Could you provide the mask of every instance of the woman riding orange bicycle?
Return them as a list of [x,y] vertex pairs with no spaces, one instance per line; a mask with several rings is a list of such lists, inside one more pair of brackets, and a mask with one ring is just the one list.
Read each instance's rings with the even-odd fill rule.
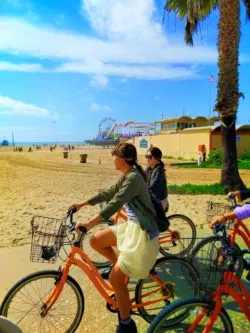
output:
[[[109,280],[115,291],[115,295],[120,309],[119,318],[119,325],[116,332],[123,333],[137,333],[135,322],[130,317],[130,313],[129,294],[126,282],[126,276],[138,279],[146,277],[153,266],[159,253],[159,241],[158,237],[159,233],[155,218],[155,212],[145,180],[145,175],[142,169],[137,163],[137,154],[136,149],[132,144],[126,143],[121,143],[111,152],[114,159],[115,169],[120,171],[123,175],[114,186],[107,190],[102,191],[90,199],[81,203],[71,206],[78,210],[82,207],[89,205],[95,205],[101,202],[108,202],[99,214],[95,215],[88,221],[79,221],[76,226],[76,230],[83,226],[89,229],[98,223],[102,220],[108,220],[112,215],[123,207],[128,217],[128,222],[114,225],[93,235],[90,240],[91,246],[98,252],[104,256],[114,265],[109,276]],[[117,246],[119,253],[118,256],[112,247]],[[151,212],[147,214],[144,207],[145,207]]]

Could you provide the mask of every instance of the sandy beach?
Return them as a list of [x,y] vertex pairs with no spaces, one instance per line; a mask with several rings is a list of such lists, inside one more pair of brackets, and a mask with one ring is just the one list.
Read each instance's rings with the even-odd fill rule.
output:
[[[63,158],[63,149],[59,147],[51,153],[46,146],[40,151],[26,152],[14,152],[9,149],[5,150],[1,147],[0,154],[0,277],[1,284],[0,301],[12,284],[29,272],[50,268],[57,268],[59,264],[53,265],[34,264],[29,262],[30,240],[30,222],[33,215],[39,215],[57,218],[62,218],[70,204],[90,197],[100,189],[111,185],[120,175],[114,171],[109,149],[99,149],[88,147],[79,147],[75,150],[70,151],[67,159]],[[102,333],[114,332],[116,324],[116,315],[110,313],[106,310],[104,302],[98,295],[95,289],[82,273],[72,270],[83,289],[86,299],[86,310],[78,332],[98,332],[101,320]],[[182,213],[190,217],[194,222],[200,237],[209,231],[206,220],[206,204],[207,200],[223,201],[225,196],[219,196],[215,198],[210,195],[190,196],[169,194],[170,213]],[[182,169],[171,167],[167,166],[168,184],[198,183],[209,184],[219,180],[220,170]],[[86,219],[98,211],[98,207],[89,207],[78,212],[77,219]],[[250,185],[250,171],[242,171],[241,176],[246,184]],[[82,164],[79,157],[80,153],[88,153],[87,164]],[[140,319],[136,319],[142,332],[145,332],[146,324]],[[140,157],[139,161],[145,166],[144,158]]]

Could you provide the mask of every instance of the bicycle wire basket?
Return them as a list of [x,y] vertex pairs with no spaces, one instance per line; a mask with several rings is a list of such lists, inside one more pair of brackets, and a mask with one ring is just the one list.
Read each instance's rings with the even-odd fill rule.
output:
[[57,219],[48,217],[38,216],[33,216],[31,223],[31,231],[32,235],[31,246],[30,261],[34,262],[47,263],[55,263],[59,255],[60,250],[64,242],[66,235],[66,218],[62,219]]
[[[210,223],[214,216],[223,215],[225,214],[233,211],[233,206],[229,204],[227,204],[220,202],[207,201],[206,214],[207,219],[207,223]],[[225,224],[227,230],[230,230],[234,222],[234,220],[227,220]]]
[[[205,242],[203,241],[210,238],[200,238],[196,239],[197,243],[195,249],[191,254],[188,259],[196,269],[199,275],[200,287],[204,292],[210,292],[216,289],[222,278],[224,272],[228,271],[233,269],[237,276],[241,275],[241,268],[239,259],[239,250],[237,246],[233,246],[226,250],[224,246],[220,237],[214,237],[211,241]],[[237,258],[232,267],[232,259],[234,255]],[[203,246],[199,246],[203,242]]]

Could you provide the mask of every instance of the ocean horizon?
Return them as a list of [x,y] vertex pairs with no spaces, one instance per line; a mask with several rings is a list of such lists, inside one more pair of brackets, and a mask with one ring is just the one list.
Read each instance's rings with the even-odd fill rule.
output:
[[[83,146],[86,145],[85,141],[79,142],[81,141],[37,141],[25,142],[17,141],[19,142],[14,142],[15,146],[31,146],[42,145],[40,146],[47,145],[45,146],[54,145],[79,145]],[[12,146],[13,144],[13,143],[9,141],[9,146]]]

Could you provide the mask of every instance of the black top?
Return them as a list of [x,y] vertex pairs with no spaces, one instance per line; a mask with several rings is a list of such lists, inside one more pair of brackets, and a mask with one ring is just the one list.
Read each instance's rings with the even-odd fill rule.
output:
[[158,164],[153,168],[149,167],[148,166],[146,170],[147,180],[147,184],[152,197],[153,197],[155,201],[161,201],[167,198],[168,194],[167,189],[167,182],[164,167],[159,164]]
[[240,191],[241,197],[241,199],[242,201],[248,198],[250,198],[250,190],[242,190]]

